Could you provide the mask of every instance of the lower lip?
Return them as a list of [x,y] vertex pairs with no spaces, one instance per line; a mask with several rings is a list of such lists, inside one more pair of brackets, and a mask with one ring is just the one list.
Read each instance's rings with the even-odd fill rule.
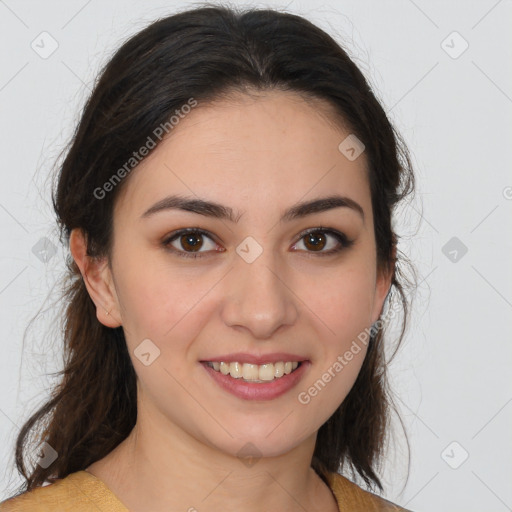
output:
[[310,364],[310,361],[303,361],[296,370],[280,378],[277,378],[267,383],[253,383],[244,381],[242,378],[236,379],[228,375],[225,375],[220,372],[216,371],[205,363],[201,363],[202,365],[211,376],[223,389],[240,398],[247,400],[270,400],[278,397],[284,394],[290,390],[300,381]]

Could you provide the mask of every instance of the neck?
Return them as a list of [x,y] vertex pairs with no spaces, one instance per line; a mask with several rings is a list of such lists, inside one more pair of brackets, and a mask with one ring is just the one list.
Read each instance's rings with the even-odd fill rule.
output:
[[317,434],[307,439],[286,454],[272,457],[251,457],[233,456],[222,452],[199,441],[174,425],[174,431],[159,432],[153,422],[149,430],[139,418],[137,424],[127,438],[105,458],[91,465],[87,470],[105,482],[130,511],[135,512],[150,510],[156,512],[171,510],[225,512],[242,510],[249,512],[274,509],[292,511],[330,512],[338,510],[335,499],[329,489],[310,466]]

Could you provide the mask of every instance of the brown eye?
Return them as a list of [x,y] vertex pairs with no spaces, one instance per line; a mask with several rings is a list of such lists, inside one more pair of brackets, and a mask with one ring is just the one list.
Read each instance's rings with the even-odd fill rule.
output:
[[180,236],[179,240],[184,250],[188,250],[195,251],[199,250],[203,244],[203,241],[199,238],[203,235],[191,234],[187,233]]
[[332,229],[328,229],[320,227],[308,231],[302,234],[300,240],[295,244],[295,248],[301,243],[304,245],[306,253],[311,253],[316,256],[326,256],[333,255],[351,246],[354,242],[353,240],[349,240],[345,234]]
[[304,241],[306,247],[314,251],[321,250],[325,247],[326,243],[326,237],[320,232],[312,232],[314,233],[309,233],[304,237],[305,243]]
[[200,229],[192,228],[179,230],[171,234],[162,241],[162,244],[165,248],[179,256],[197,258],[205,256],[210,252],[221,252],[210,234]]

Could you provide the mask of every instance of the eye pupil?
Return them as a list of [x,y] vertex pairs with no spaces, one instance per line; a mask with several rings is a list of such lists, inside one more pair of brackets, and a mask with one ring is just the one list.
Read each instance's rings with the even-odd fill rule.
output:
[[[323,249],[325,246],[325,236],[319,233],[309,233],[306,237],[305,244],[309,249],[308,244],[311,244],[313,249]],[[320,242],[317,241],[320,240]],[[314,241],[317,240],[316,242]]]
[[[353,242],[349,240],[343,235],[331,230],[323,228],[319,228],[302,235],[301,239],[308,252],[313,253],[318,253],[318,255],[332,255],[339,252],[344,248],[350,247]],[[202,248],[204,244],[204,237],[211,240],[211,236],[208,233],[201,230],[193,229],[179,232],[169,239],[163,241],[162,243],[166,249],[177,241],[181,248],[176,246],[174,250],[169,248],[172,252],[176,252],[181,256],[189,256],[195,258],[203,256]],[[329,251],[323,251],[328,243],[329,236],[334,237],[338,242],[338,247]],[[220,252],[217,248],[215,252]],[[210,253],[215,251],[209,251]]]
[[194,250],[192,251],[199,249],[202,245],[202,241],[198,238],[200,238],[200,235],[189,234],[185,234],[181,236],[181,243],[184,249],[187,250]]

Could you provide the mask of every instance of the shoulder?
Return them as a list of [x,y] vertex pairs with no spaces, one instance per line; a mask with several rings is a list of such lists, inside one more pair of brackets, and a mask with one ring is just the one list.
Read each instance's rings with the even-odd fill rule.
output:
[[85,512],[101,510],[108,510],[112,512],[126,512],[127,510],[117,499],[103,482],[86,471],[79,471],[57,480],[51,484],[34,489],[0,503],[0,512]]
[[375,494],[364,490],[357,485],[338,473],[328,473],[326,476],[330,487],[336,499],[341,510],[348,506],[350,507],[350,510],[369,512],[412,512],[393,503]]

